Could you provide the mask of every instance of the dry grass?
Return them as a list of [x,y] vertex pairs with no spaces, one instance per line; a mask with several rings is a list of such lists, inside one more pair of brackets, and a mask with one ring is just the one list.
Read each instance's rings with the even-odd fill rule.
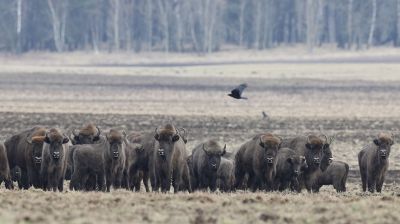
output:
[[0,223],[7,223],[96,223],[266,223],[319,223],[323,222],[336,223],[397,223],[400,219],[400,215],[395,212],[400,201],[399,195],[395,192],[399,190],[397,185],[386,186],[388,192],[381,194],[361,194],[358,186],[351,184],[349,193],[338,194],[327,188],[318,194],[268,193],[257,193],[243,192],[227,194],[213,193],[196,193],[192,194],[182,193],[178,194],[134,193],[122,190],[109,193],[96,193],[66,192],[62,193],[42,192],[41,190],[15,191],[0,190],[1,201],[0,206]]

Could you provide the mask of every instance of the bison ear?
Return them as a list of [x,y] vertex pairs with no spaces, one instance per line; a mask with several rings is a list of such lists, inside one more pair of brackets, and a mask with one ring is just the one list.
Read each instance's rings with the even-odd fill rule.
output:
[[312,145],[310,143],[306,143],[306,145],[305,145],[307,149],[312,149]]
[[61,143],[65,144],[69,142],[69,138],[68,137],[64,137],[63,142]]
[[175,135],[172,137],[172,141],[175,142],[179,140],[180,139],[179,135],[175,134],[177,135]]
[[290,156],[288,159],[287,157],[287,161],[289,164],[293,164],[293,160]]
[[99,141],[100,140],[100,136],[95,136],[93,139],[93,141]]
[[156,133],[154,137],[158,142],[160,138],[160,137],[158,133]]
[[379,139],[374,139],[373,141],[375,145],[379,146],[380,144],[378,143],[380,143]]
[[331,144],[327,143],[323,145],[323,149],[327,149],[331,146],[329,145]]
[[44,141],[45,143],[50,144],[50,140],[49,137],[45,136]]
[[265,145],[261,140],[259,144],[263,149],[265,146]]

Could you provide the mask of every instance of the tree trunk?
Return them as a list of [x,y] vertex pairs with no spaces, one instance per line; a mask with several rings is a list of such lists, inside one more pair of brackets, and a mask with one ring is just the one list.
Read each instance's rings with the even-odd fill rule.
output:
[[261,7],[260,0],[254,0],[256,1],[252,4],[255,4],[254,14],[255,12],[254,19],[254,37],[253,46],[255,49],[259,49],[260,47],[259,43],[260,39],[261,18],[262,9]]
[[47,0],[48,5],[50,10],[52,23],[53,33],[53,37],[55,44],[56,50],[61,53],[64,49],[65,33],[66,26],[67,6],[68,1],[63,2],[59,3],[61,4],[59,11],[57,9],[53,3],[53,0]]
[[347,15],[347,48],[350,49],[352,48],[353,36],[353,0],[348,0]]
[[16,49],[17,53],[20,53],[21,51],[21,39],[22,21],[22,0],[17,0],[17,45]]
[[152,9],[153,11],[153,6],[152,1],[154,0],[147,0],[147,11],[146,15],[147,17],[146,21],[147,25],[147,50],[151,52],[152,51],[152,47],[153,29],[153,16]]
[[113,23],[113,31],[114,35],[113,35],[114,43],[114,47],[117,51],[118,50],[120,49],[119,40],[119,23],[120,5],[120,0],[114,0],[114,6]]
[[315,18],[315,5],[313,0],[307,0],[306,16],[307,30],[307,46],[309,53],[312,53],[315,45],[315,40],[316,32],[315,34],[316,29]]
[[372,12],[371,23],[369,32],[368,43],[367,47],[369,48],[373,43],[373,37],[375,29],[376,20],[377,8],[377,0],[372,0]]
[[397,46],[400,46],[400,0],[397,0]]
[[328,35],[329,43],[335,43],[336,41],[336,30],[335,13],[335,8],[336,6],[334,2],[328,0]]
[[163,0],[158,0],[159,9],[160,11],[160,15],[162,20],[164,36],[164,48],[165,52],[169,53],[169,26],[168,19],[167,8],[166,4],[168,4],[169,3],[165,2],[165,6],[162,1]]
[[246,4],[246,0],[241,0],[240,3],[239,21],[239,45],[242,46],[243,46],[244,24],[244,12]]

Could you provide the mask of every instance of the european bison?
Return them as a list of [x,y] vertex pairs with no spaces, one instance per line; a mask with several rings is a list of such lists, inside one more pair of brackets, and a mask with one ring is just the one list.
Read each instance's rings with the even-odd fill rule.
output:
[[145,183],[146,192],[150,191],[148,183],[148,173],[146,172],[147,177],[144,177],[144,172],[140,170],[138,166],[140,162],[139,160],[140,156],[144,149],[142,144],[140,144],[142,139],[142,135],[136,132],[131,134],[127,138],[129,142],[127,142],[126,151],[126,159],[123,182],[123,186],[129,190],[140,191],[141,186],[141,181],[145,178],[144,185]]
[[349,170],[349,165],[346,163],[339,161],[333,161],[322,174],[319,175],[317,180],[313,187],[314,191],[318,192],[320,188],[324,185],[333,185],[334,189],[338,192],[345,192],[346,190],[346,183]]
[[324,148],[328,148],[328,139],[324,134],[323,137],[324,139],[318,136],[314,135],[309,135],[306,137],[301,136],[286,140],[284,146],[295,150],[298,155],[304,156],[307,164],[307,169],[305,169],[298,179],[299,180],[300,188],[296,190],[300,191],[304,186],[310,193],[313,189],[312,188],[320,173],[321,173],[320,166]]
[[13,183],[11,176],[10,171],[8,160],[5,147],[4,144],[0,143],[0,184],[4,181],[5,183],[5,187],[8,189],[12,189],[14,188]]
[[63,190],[63,185],[67,166],[69,142],[69,138],[59,130],[54,128],[50,128],[45,134],[42,157],[41,172],[43,186],[42,186],[44,190],[50,190],[57,191],[57,188],[61,193]]
[[217,172],[217,186],[220,190],[222,192],[230,192],[232,189],[234,185],[235,178],[234,161],[223,157],[221,159],[220,165]]
[[276,173],[274,181],[274,190],[282,191],[288,188],[292,182],[294,188],[298,188],[298,177],[302,171],[308,168],[304,156],[300,156],[294,150],[287,148],[281,148],[278,152],[276,159],[277,163],[276,168]]
[[272,190],[275,171],[276,162],[275,158],[281,146],[281,138],[270,133],[265,133],[267,134],[258,135],[241,146],[235,157],[235,189],[241,186],[247,173],[248,177],[248,182],[247,187],[250,187],[253,192],[260,188],[267,190],[267,191]]
[[374,142],[367,145],[360,151],[358,155],[358,159],[362,182],[362,188],[364,192],[368,189],[371,192],[378,191],[376,192],[381,192],[385,177],[389,164],[389,158],[391,147],[394,143],[394,140],[392,135],[384,133],[380,133],[373,141]]
[[95,142],[100,140],[100,138],[101,130],[96,126],[92,124],[87,124],[85,126],[78,130],[78,129],[73,130],[72,133],[71,139],[73,139],[72,143],[75,145],[76,144],[92,144]]
[[215,191],[217,187],[217,172],[219,168],[221,160],[221,157],[225,154],[226,150],[226,145],[222,148],[218,142],[213,140],[210,140],[201,144],[194,148],[192,152],[193,170],[193,174],[197,181],[197,186],[192,186],[192,189],[208,190],[208,187],[211,191]]
[[151,170],[151,182],[153,191],[157,191],[161,187],[161,192],[169,192],[171,185],[171,180],[175,193],[179,191],[184,187],[191,193],[191,187],[189,170],[187,162],[187,154],[184,141],[173,125],[167,124],[160,130],[156,129],[154,137],[154,147],[153,156],[150,164]]
[[[89,144],[93,144],[101,140],[102,136],[100,136],[101,132],[100,128],[99,127],[94,125],[95,124],[88,124],[82,127],[83,128],[73,130],[72,133],[71,137],[72,143],[74,145]],[[67,169],[65,177],[66,180],[70,180],[72,176],[73,168],[73,151],[77,148],[72,145],[69,149],[69,156]],[[96,188],[96,178],[94,175],[90,175],[87,181],[85,186],[86,190],[95,190]]]
[[6,147],[9,164],[11,169],[15,168],[17,165],[21,171],[21,176],[19,186],[20,188],[27,189],[32,185],[36,188],[40,188],[41,186],[40,170],[42,161],[42,156],[43,144],[45,136],[46,129],[43,127],[35,127],[21,132],[8,138],[4,143]]
[[111,129],[106,135],[106,140],[95,144],[75,145],[76,148],[73,153],[74,167],[74,171],[71,180],[70,189],[74,189],[79,190],[83,189],[90,174],[96,175],[97,183],[100,190],[105,191],[105,190],[110,191],[111,184],[116,181],[120,183],[122,180],[122,176],[125,164],[126,154],[125,156],[126,138],[125,134],[113,129]]

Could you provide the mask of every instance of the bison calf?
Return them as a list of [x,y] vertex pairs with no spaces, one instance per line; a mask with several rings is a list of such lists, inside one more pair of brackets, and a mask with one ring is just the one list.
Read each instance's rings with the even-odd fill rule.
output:
[[234,161],[223,157],[221,159],[220,165],[217,172],[217,186],[220,190],[222,192],[229,192],[232,190],[234,183],[235,178],[234,173]]
[[193,174],[197,181],[197,186],[192,186],[192,188],[197,188],[203,190],[207,190],[208,187],[211,191],[215,191],[217,187],[216,180],[217,182],[217,172],[221,161],[221,157],[225,154],[226,150],[226,145],[222,148],[217,142],[213,140],[208,141],[199,145],[193,149],[192,154],[192,158]]
[[346,190],[346,183],[349,170],[349,165],[346,163],[339,161],[334,161],[327,167],[328,168],[319,175],[317,180],[313,187],[315,192],[318,192],[320,188],[324,185],[333,185],[334,189],[338,192],[345,192]]
[[393,136],[385,133],[380,133],[373,141],[373,143],[368,144],[360,151],[358,155],[358,159],[362,182],[362,188],[364,192],[368,189],[371,192],[378,191],[376,192],[381,192],[385,177],[389,164],[389,158],[391,147],[394,143]]
[[298,188],[298,182],[297,177],[301,174],[302,170],[308,169],[304,156],[300,156],[294,150],[287,148],[281,148],[278,153],[276,158],[277,162],[276,169],[276,173],[274,181],[274,190],[282,191],[288,188],[292,182],[294,188]]

